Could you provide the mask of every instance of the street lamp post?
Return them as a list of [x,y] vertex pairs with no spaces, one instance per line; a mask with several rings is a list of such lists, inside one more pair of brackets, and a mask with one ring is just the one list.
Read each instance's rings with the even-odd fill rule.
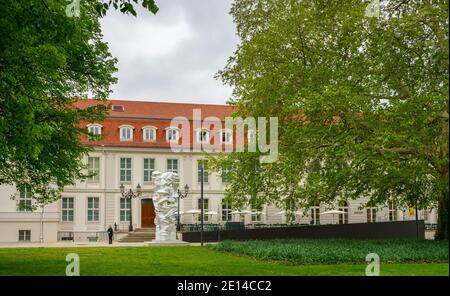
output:
[[125,188],[123,184],[121,184],[120,189],[121,194],[123,198],[128,198],[130,203],[130,215],[129,232],[132,232],[133,230],[132,217],[132,198],[139,197],[141,194],[142,193],[140,184],[137,185],[136,190],[136,194],[131,188],[127,191],[125,191]]
[[190,187],[186,184],[184,188],[184,194],[179,188],[177,191],[178,195],[177,216],[177,231],[179,231],[181,230],[180,219],[180,199],[186,198],[188,194],[189,188]]
[[418,216],[418,206],[416,201],[415,208],[415,216],[416,232],[416,238],[418,241],[419,237],[419,231]]
[[200,191],[200,195],[201,213],[201,221],[200,234],[201,246],[205,245],[204,244],[204,198],[203,194],[204,176],[204,163],[202,162],[200,167],[201,179],[200,186],[201,184]]

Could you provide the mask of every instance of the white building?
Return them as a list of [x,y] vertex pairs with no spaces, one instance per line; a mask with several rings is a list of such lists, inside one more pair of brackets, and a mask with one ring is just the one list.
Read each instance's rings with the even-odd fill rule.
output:
[[[109,118],[103,122],[93,123],[82,123],[94,134],[102,135],[97,139],[87,139],[83,137],[82,141],[95,149],[84,159],[96,176],[87,180],[65,188],[61,200],[52,204],[31,211],[25,205],[31,205],[33,199],[25,192],[19,192],[12,186],[0,186],[0,242],[35,241],[57,241],[70,236],[83,239],[102,234],[109,225],[116,225],[119,230],[127,231],[131,214],[134,228],[145,228],[153,226],[154,210],[152,199],[154,188],[151,178],[152,171],[173,171],[180,175],[180,188],[186,184],[190,187],[188,196],[180,202],[181,211],[186,212],[193,209],[199,209],[200,187],[199,162],[204,158],[202,152],[193,152],[191,148],[183,152],[173,152],[170,147],[170,141],[178,141],[184,137],[190,136],[189,148],[197,142],[213,139],[223,146],[233,145],[233,136],[215,125],[213,117],[217,117],[220,122],[234,111],[229,106],[213,105],[121,101],[113,100]],[[204,178],[204,210],[218,213],[205,216],[205,224],[222,224],[226,221],[242,221],[248,224],[256,223],[275,224],[285,223],[285,218],[276,207],[269,205],[264,207],[260,213],[236,214],[222,202],[226,181],[220,175],[206,171]],[[331,207],[323,205],[309,209],[309,216],[298,215],[297,223],[305,224],[352,223],[415,219],[408,211],[394,208],[361,208],[361,204],[367,201],[361,198],[335,207],[348,213],[344,215],[320,215]],[[126,188],[135,190],[139,183],[142,187],[142,195],[131,201],[121,196],[120,187],[122,183]],[[170,120],[177,116],[187,117],[191,127],[188,135]],[[201,110],[201,119],[206,121],[207,128],[196,128],[194,110]],[[434,211],[421,212],[420,217],[430,223],[437,223]],[[196,223],[199,215],[185,214],[181,216],[181,223]],[[96,101],[88,100],[79,104],[85,105],[94,104]]]

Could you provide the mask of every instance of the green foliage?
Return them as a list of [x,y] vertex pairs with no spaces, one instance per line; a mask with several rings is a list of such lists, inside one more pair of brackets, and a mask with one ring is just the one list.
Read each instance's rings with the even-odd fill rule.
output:
[[306,208],[318,202],[333,204],[338,200],[355,199],[364,196],[370,197],[370,203],[382,205],[393,199],[401,206],[436,207],[438,203],[443,237],[448,237],[448,220],[441,214],[448,211],[448,202],[438,202],[448,197],[448,1],[381,1],[381,17],[369,17],[364,14],[369,1],[355,0],[350,1],[308,0],[302,1],[236,0],[231,10],[241,41],[238,49],[218,76],[234,88],[235,99],[229,102],[238,107],[238,116],[273,116],[279,118],[279,157],[276,163],[259,165],[258,171],[246,164],[258,160],[257,153],[233,153],[221,156],[210,164],[218,171],[228,168],[233,172],[226,194],[228,199],[246,204],[253,197],[292,211],[299,208]]
[[284,261],[296,264],[332,264],[349,263],[356,264],[366,262],[366,256],[370,253],[377,253],[380,257],[381,263],[417,263],[448,262],[448,241],[416,240],[382,240],[378,241],[364,240],[273,240],[269,241],[247,241],[243,242],[233,241],[224,241],[210,247],[216,250],[253,257],[257,259],[268,260]]
[[[0,185],[8,184],[27,189],[35,198],[38,205],[50,202],[60,197],[60,192],[64,186],[86,177],[86,171],[81,159],[89,149],[80,144],[79,135],[87,132],[79,128],[80,121],[91,121],[104,119],[107,108],[105,104],[83,110],[72,107],[73,103],[80,98],[90,95],[103,102],[110,94],[110,86],[118,80],[113,76],[117,60],[111,56],[106,43],[102,41],[102,35],[99,20],[100,16],[95,7],[100,1],[90,0],[80,1],[80,15],[76,17],[67,17],[66,12],[67,1],[45,0],[7,1],[1,4],[0,17]],[[144,1],[148,7],[150,1]]]
[[134,8],[133,1],[136,5],[141,2],[141,5],[146,9],[155,14],[157,13],[159,9],[156,4],[154,0],[97,0],[95,7],[96,11],[102,16],[106,15],[107,12],[111,7],[122,12],[122,13],[129,14],[136,16],[137,14]]

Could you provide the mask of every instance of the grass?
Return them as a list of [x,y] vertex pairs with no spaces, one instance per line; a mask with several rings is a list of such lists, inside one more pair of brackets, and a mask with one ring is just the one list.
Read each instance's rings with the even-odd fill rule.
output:
[[[281,262],[272,262],[257,260],[253,258],[220,252],[206,247],[181,247],[120,247],[112,248],[104,247],[64,248],[8,248],[0,249],[0,275],[64,275],[67,264],[65,260],[67,253],[77,253],[80,258],[80,275],[209,275],[213,276],[228,275],[284,275],[288,276],[297,275],[351,275],[360,276],[365,274],[366,264],[311,265],[294,265]],[[391,264],[381,265],[381,275],[449,275],[448,263],[434,263],[432,264]]]
[[448,241],[416,240],[381,240],[377,241],[369,240],[298,240],[245,241],[225,241],[210,247],[216,250],[224,252],[248,256],[262,260],[269,260],[282,261],[294,264],[360,264],[365,263],[366,255],[370,253],[375,253],[379,255],[382,263],[437,263],[448,262],[449,250],[449,246]]

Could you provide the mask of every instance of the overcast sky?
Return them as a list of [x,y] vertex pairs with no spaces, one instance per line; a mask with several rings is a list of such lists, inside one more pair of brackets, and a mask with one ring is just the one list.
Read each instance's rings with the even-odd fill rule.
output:
[[118,58],[118,83],[112,87],[113,91],[111,98],[116,99],[223,104],[231,97],[231,89],[214,78],[215,73],[224,66],[228,58],[236,48],[238,41],[235,31],[235,27],[229,12],[232,0],[157,0],[157,4],[160,9],[156,15],[139,8],[137,17],[110,10],[102,22],[104,38],[109,44],[110,50],[114,56]]

